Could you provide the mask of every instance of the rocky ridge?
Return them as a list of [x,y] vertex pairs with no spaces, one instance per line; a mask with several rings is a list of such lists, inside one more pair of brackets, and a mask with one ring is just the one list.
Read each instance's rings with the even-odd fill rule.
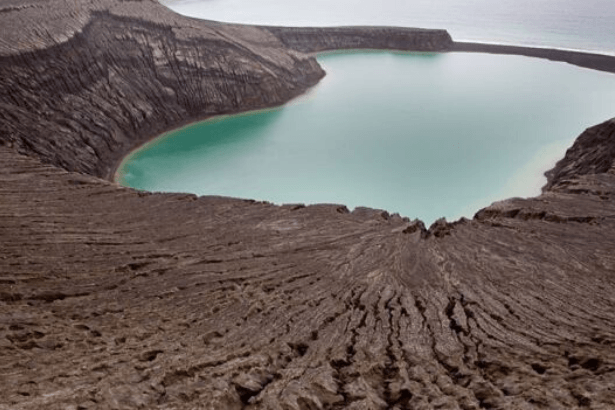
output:
[[33,1],[9,0],[0,5],[0,307],[0,409],[482,409],[612,409],[615,405],[615,252],[615,120],[587,129],[550,173],[542,195],[528,199],[512,198],[480,210],[472,220],[438,221],[431,227],[379,210],[357,208],[351,212],[342,205],[286,206],[223,197],[144,193],[108,182],[115,164],[128,150],[162,131],[196,118],[281,104],[317,82],[324,74],[308,52],[329,48],[359,46],[443,51],[457,47],[443,32],[384,28],[296,29],[231,25],[179,17],[153,1]]

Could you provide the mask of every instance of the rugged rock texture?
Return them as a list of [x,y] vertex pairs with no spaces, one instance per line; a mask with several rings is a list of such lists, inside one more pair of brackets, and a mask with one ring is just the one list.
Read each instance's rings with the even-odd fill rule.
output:
[[565,186],[569,180],[582,175],[591,175],[607,173],[614,166],[615,150],[615,122],[613,120],[590,128],[583,133],[577,140],[573,147],[567,150],[565,157],[557,163],[553,170],[548,171],[547,176],[549,181],[544,189],[548,190],[558,186]]
[[[208,24],[186,19],[182,26],[164,25],[141,18],[119,16],[107,11],[94,11],[92,19],[73,38],[47,49],[0,57],[0,139],[20,152],[35,155],[48,163],[102,177],[110,177],[114,165],[132,147],[181,122],[212,115],[281,104],[317,82],[325,74],[314,59],[283,49],[276,37],[263,30],[229,27],[224,30],[219,24]],[[200,27],[198,36],[190,31]]]
[[[554,409],[615,409],[615,144],[613,119],[584,132],[549,175],[549,183],[539,198],[506,200],[479,211],[473,220],[438,221],[431,227],[382,211],[359,208],[350,212],[342,205],[282,206],[229,198],[135,192],[105,180],[117,159],[152,134],[195,118],[281,103],[317,81],[323,73],[312,58],[286,47],[309,47],[293,30],[226,25],[183,18],[150,1],[50,2],[4,1],[0,7],[2,41],[0,69],[0,409]],[[322,40],[322,31],[316,29],[315,48],[347,41],[334,29],[331,40]],[[16,45],[14,38],[33,40]]]
[[340,49],[389,49],[413,51],[447,51],[452,47],[453,41],[449,34],[444,30],[386,27],[334,27],[330,28],[292,27],[266,27],[266,29],[277,36],[285,46],[303,52],[315,52]]
[[[146,0],[136,9],[111,2],[84,3],[81,14],[92,17],[88,22],[66,34],[55,34],[58,44],[41,50],[28,51],[4,47],[0,51],[0,78],[0,140],[15,147],[19,152],[37,156],[46,162],[68,169],[108,178],[112,176],[115,165],[128,150],[158,134],[182,123],[214,115],[279,105],[298,95],[317,82],[325,74],[314,59],[284,46],[287,41],[303,52],[311,38],[315,38],[316,50],[339,47],[357,47],[440,50],[452,41],[444,30],[421,30],[386,28],[362,29],[329,29],[331,36],[327,37],[327,30],[313,29],[314,33],[296,33],[291,29],[259,28],[200,21],[177,16],[161,6]],[[42,6],[23,7],[0,13],[0,19],[18,33],[22,31],[7,23],[29,10],[47,9]],[[60,22],[70,28],[76,25],[71,7],[66,15]],[[47,34],[47,25],[38,30]],[[13,31],[6,29],[7,34],[15,35]],[[108,3],[108,10],[100,9]],[[168,16],[166,24],[162,16]]]

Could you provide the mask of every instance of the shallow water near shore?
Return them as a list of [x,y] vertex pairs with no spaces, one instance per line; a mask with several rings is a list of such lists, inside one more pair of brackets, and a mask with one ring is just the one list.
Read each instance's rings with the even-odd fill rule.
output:
[[450,220],[467,217],[494,201],[516,196],[535,196],[546,181],[542,173],[554,165],[583,130],[612,116],[612,108],[615,104],[615,76],[559,63],[525,57],[459,53],[439,54],[420,54],[377,52],[327,54],[317,58],[328,73],[322,82],[304,96],[278,109],[217,118],[188,126],[160,137],[128,156],[117,171],[120,184],[152,191],[192,192],[200,195],[211,194],[265,200],[277,203],[336,203],[385,209],[412,218],[418,217],[428,224],[443,216]]

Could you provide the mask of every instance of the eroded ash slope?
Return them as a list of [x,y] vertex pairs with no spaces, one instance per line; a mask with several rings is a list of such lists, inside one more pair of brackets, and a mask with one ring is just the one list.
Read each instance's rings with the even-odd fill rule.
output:
[[[540,197],[502,201],[478,212],[474,219],[450,224],[440,221],[426,231],[421,222],[362,207],[350,212],[342,205],[284,206],[229,198],[135,192],[100,178],[108,175],[118,157],[153,133],[198,117],[281,103],[317,81],[323,74],[313,59],[287,47],[268,29],[198,21],[177,16],[153,2],[78,2],[83,8],[72,16],[65,3],[55,0],[53,14],[77,24],[76,34],[54,35],[59,44],[17,51],[4,49],[0,66],[0,409],[524,409],[610,409],[615,407],[615,214],[614,121],[608,121],[585,132],[549,176],[549,183]],[[11,1],[0,17],[18,19],[31,8],[27,2]]]

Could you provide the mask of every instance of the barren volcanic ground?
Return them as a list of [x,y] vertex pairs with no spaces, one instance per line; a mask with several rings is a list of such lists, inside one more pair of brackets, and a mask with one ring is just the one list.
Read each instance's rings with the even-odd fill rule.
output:
[[465,50],[535,55],[614,72],[614,58],[579,53],[453,43],[446,32],[393,28],[295,29],[230,25],[181,17],[150,0],[3,0],[0,9],[0,409],[582,409],[615,409],[615,120],[610,120],[585,131],[551,172],[542,195],[531,199],[510,199],[480,210],[473,219],[450,224],[440,220],[431,227],[381,211],[359,208],[350,213],[343,205],[283,206],[238,199],[138,192],[107,181],[117,161],[135,146],[164,131],[207,116],[279,105],[314,85],[324,74],[309,52],[340,48],[386,48],[429,51]]

